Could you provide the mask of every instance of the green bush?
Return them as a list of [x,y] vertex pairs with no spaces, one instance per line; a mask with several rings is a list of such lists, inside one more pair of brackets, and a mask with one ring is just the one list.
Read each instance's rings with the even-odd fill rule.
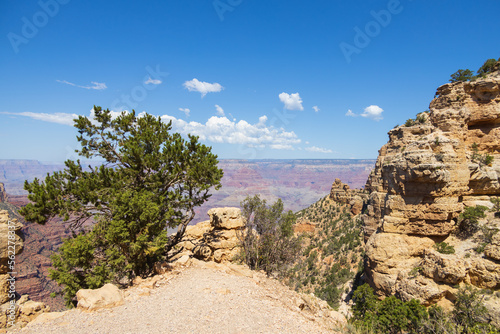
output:
[[459,219],[459,235],[463,237],[469,237],[478,230],[478,223],[479,219],[486,217],[485,212],[488,208],[484,206],[477,206],[475,207],[466,207],[464,211],[460,214]]
[[[283,274],[289,265],[294,262],[300,252],[300,240],[293,236],[293,225],[296,220],[295,214],[291,211],[284,213],[283,203],[280,198],[272,205],[267,205],[265,200],[260,199],[259,194],[252,197],[248,196],[245,200],[241,202],[242,214],[246,221],[243,233],[239,236],[242,248],[240,259],[252,269],[263,270],[268,274],[275,272]],[[309,258],[317,257],[316,251],[309,253]]]
[[455,250],[453,246],[448,244],[445,242],[435,243],[434,247],[439,253],[446,254],[454,254],[455,252]]
[[499,65],[497,60],[493,59],[487,59],[484,64],[478,69],[477,74],[478,76],[483,77],[490,73],[494,72],[494,71],[498,70]]
[[472,78],[473,80],[474,75],[472,71],[468,69],[462,70],[464,69],[459,69],[459,70],[451,75],[451,79],[449,81],[453,83],[454,82],[459,82],[470,81]]
[[428,318],[428,314],[424,306],[421,305],[419,301],[413,299],[407,302],[404,302],[394,296],[390,296],[381,301],[376,298],[371,287],[365,283],[357,288],[353,295],[353,301],[354,303],[352,308],[353,316],[350,321],[358,328],[364,332],[372,331],[376,333],[419,333],[424,323]]
[[432,306],[427,309],[414,299],[404,302],[394,296],[390,296],[381,301],[376,298],[371,287],[365,284],[358,287],[353,295],[353,305],[352,310],[353,316],[348,320],[355,328],[354,333],[391,333],[460,334],[485,333],[498,334],[499,330],[488,323],[486,317],[487,311],[477,290],[468,286],[460,288],[457,294],[453,310],[448,314],[439,306]]
[[487,165],[491,165],[494,159],[495,158],[491,155],[487,154],[483,157],[482,163],[483,161],[483,164]]
[[415,120],[413,119],[407,119],[405,122],[405,127],[411,127],[411,126],[415,125]]
[[452,312],[453,319],[456,324],[462,327],[464,333],[475,333],[474,329],[478,329],[487,323],[486,314],[487,316],[487,310],[480,298],[478,290],[477,290],[470,286],[465,286],[467,287],[460,288],[456,296],[456,299],[454,303],[454,308]]

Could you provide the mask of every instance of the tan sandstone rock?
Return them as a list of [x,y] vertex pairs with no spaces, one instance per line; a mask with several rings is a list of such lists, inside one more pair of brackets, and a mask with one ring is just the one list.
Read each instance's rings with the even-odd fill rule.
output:
[[493,239],[491,243],[485,247],[485,255],[490,258],[495,260],[500,261],[500,233],[497,233],[497,234],[493,236]]
[[240,249],[240,244],[239,235],[245,225],[244,219],[241,215],[241,210],[238,208],[225,207],[227,208],[215,208],[208,211],[210,221],[201,222],[196,225],[187,227],[183,240],[179,245],[190,254],[199,259],[207,261],[223,262],[230,261],[237,255]]
[[[443,255],[432,250],[434,243],[441,241],[457,229],[460,213],[468,206],[485,205],[491,208],[490,197],[500,195],[500,74],[468,82],[459,82],[446,84],[438,88],[435,99],[430,103],[429,112],[420,113],[417,120],[389,131],[389,141],[380,149],[375,168],[370,175],[365,188],[369,193],[366,214],[362,215],[365,233],[367,262],[366,275],[379,295],[388,295],[396,293],[406,298],[417,297],[427,305],[446,298],[451,300],[453,286],[462,282],[482,288],[500,289],[500,236],[484,249],[487,258],[475,257],[464,259],[465,250],[471,248],[463,241],[456,241],[457,254]],[[421,269],[415,278],[408,278],[408,271],[420,265]],[[488,154],[493,156],[493,161],[486,165],[484,158]],[[338,188],[333,196],[341,198],[342,192]]]
[[98,289],[82,289],[77,292],[76,296],[78,301],[77,308],[79,308],[87,311],[91,311],[99,309],[113,307],[121,305],[125,302],[121,291],[114,285],[109,283]]
[[225,229],[230,230],[243,228],[245,224],[241,215],[241,211],[239,208],[229,207],[223,208],[216,208],[208,210],[208,214],[210,217],[210,224],[216,229]]

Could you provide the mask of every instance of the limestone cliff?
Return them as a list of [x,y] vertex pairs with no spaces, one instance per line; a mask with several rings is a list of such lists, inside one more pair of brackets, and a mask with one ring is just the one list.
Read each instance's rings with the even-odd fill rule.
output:
[[[366,273],[372,285],[380,295],[398,294],[403,299],[417,298],[428,304],[454,299],[455,285],[465,283],[472,284],[478,287],[495,290],[500,288],[500,262],[489,254],[497,254],[494,243],[485,254],[473,252],[478,240],[471,238],[466,240],[455,237],[461,211],[468,206],[485,205],[491,207],[490,198],[500,196],[500,73],[496,72],[487,77],[468,82],[458,82],[446,84],[438,88],[436,95],[427,112],[419,114],[416,120],[409,120],[404,124],[389,131],[389,141],[380,149],[375,168],[370,175],[365,189],[370,192],[366,213],[363,218],[366,234],[369,238],[366,249],[367,259]],[[434,250],[434,245],[442,240],[454,246],[456,250],[455,254],[442,254]],[[499,227],[499,221],[490,213],[488,223],[492,227]]]

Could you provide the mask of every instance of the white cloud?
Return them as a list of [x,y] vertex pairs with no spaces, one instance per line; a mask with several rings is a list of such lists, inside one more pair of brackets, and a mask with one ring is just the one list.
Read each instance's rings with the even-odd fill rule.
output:
[[318,106],[314,106],[312,107],[315,112],[319,112],[320,110]]
[[58,82],[62,83],[76,87],[87,89],[98,90],[102,90],[107,89],[107,87],[105,83],[93,82],[90,83],[93,85],[89,86],[83,86],[72,83],[65,80],[55,80]]
[[352,112],[353,111],[349,109],[347,113],[346,112],[345,116],[352,117],[357,117],[358,115]]
[[222,108],[218,105],[216,103],[215,107],[217,111],[217,115],[221,116],[225,116],[225,114],[223,108]]
[[8,112],[0,112],[2,114],[14,115],[19,116],[23,116],[42,121],[60,124],[72,126],[74,125],[73,119],[78,118],[78,114],[57,113],[51,114],[45,113],[23,112],[18,113]]
[[379,121],[383,119],[382,115],[383,109],[378,106],[374,105],[369,105],[371,106],[366,107],[361,115],[363,117],[369,118],[376,121]]
[[[257,123],[251,124],[244,120],[237,121],[228,119],[227,117],[211,116],[205,123],[201,123],[193,121],[189,122],[164,114],[161,118],[163,122],[172,121],[173,131],[178,132],[185,135],[189,133],[193,135],[199,136],[201,140],[207,140],[216,143],[241,144],[252,147],[263,148],[268,147],[272,149],[287,150],[294,150],[294,145],[302,143],[294,131],[286,131],[282,128],[276,128],[271,125],[267,125],[268,118],[265,114],[259,118]],[[27,112],[18,113],[6,112],[0,112],[0,114],[5,114],[29,117],[38,120],[72,126],[74,125],[73,119],[78,118],[79,114],[57,113],[52,114]],[[118,117],[122,112],[111,111],[111,115],[112,119]],[[93,119],[94,115],[94,110],[92,109],[88,118]],[[178,109],[186,113],[187,108],[180,108]],[[141,112],[136,116],[141,117],[146,113]]]
[[217,143],[241,144],[253,147],[268,147],[274,149],[286,149],[291,150],[295,144],[299,144],[301,141],[293,131],[288,132],[283,129],[278,129],[272,126],[268,126],[266,123],[268,119],[267,116],[260,116],[258,123],[251,124],[244,120],[236,122],[225,117],[211,116],[205,123],[201,123],[192,121],[190,122],[167,115],[161,116],[164,122],[172,121],[173,130],[182,134],[190,134],[198,136],[204,141],[206,140]]
[[305,150],[311,152],[328,153],[333,153],[333,151],[329,149],[322,148],[314,146],[310,147],[306,147]]
[[148,84],[158,85],[162,83],[162,81],[158,79],[153,79],[150,77],[149,76],[148,80],[147,80],[143,83]]
[[190,116],[190,112],[191,112],[189,108],[179,108],[179,110],[185,113],[186,117],[189,117]]
[[201,96],[204,97],[207,93],[214,92],[219,92],[224,89],[219,83],[215,83],[201,82],[198,79],[194,78],[193,80],[184,82],[183,86],[187,89],[192,92],[193,91],[201,93]]
[[280,94],[279,93],[279,97],[280,101],[284,103],[284,105],[285,109],[292,110],[303,110],[302,102],[303,102],[301,98],[300,97],[299,93],[297,93],[289,94],[284,92]]

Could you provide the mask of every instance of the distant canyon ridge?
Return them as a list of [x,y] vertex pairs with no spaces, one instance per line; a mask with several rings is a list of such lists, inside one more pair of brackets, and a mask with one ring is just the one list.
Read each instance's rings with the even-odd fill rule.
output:
[[[248,195],[260,194],[262,198],[273,201],[281,197],[287,210],[297,211],[307,207],[328,194],[335,178],[339,178],[352,188],[363,188],[376,160],[364,159],[334,159],[273,160],[249,160],[221,159],[219,165],[224,171],[221,190],[211,192],[213,196],[202,206],[196,209],[196,217],[192,223],[196,223],[207,219],[206,213],[210,208],[230,206],[239,206],[240,202]],[[49,173],[64,169],[64,165],[55,163],[50,164],[32,160],[0,160],[0,183],[4,183],[6,191],[11,196],[24,196],[28,194],[23,188],[25,179],[31,181],[36,177],[42,179]]]

